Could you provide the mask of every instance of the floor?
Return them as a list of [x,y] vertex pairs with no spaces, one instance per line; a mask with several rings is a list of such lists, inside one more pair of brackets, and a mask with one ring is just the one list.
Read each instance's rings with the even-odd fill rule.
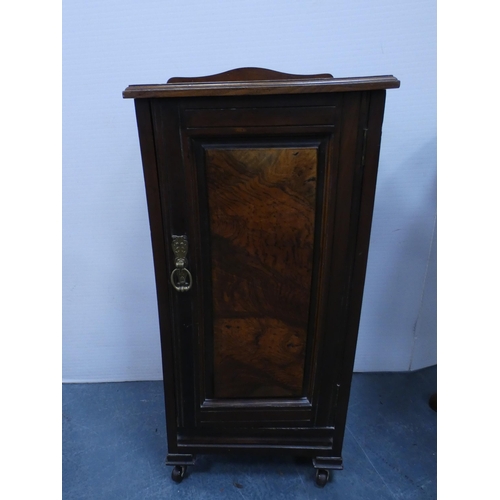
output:
[[428,405],[429,396],[436,391],[436,366],[410,373],[366,373],[354,375],[343,451],[344,471],[335,471],[325,487],[320,489],[314,482],[314,470],[309,462],[300,462],[290,457],[264,457],[215,455],[198,457],[196,466],[189,467],[182,484],[174,483],[170,477],[172,467],[165,467],[166,445],[162,386],[161,382],[142,382],[95,384],[63,384],[63,500],[107,500],[181,499],[313,499],[334,498],[343,500],[436,499],[436,414]]

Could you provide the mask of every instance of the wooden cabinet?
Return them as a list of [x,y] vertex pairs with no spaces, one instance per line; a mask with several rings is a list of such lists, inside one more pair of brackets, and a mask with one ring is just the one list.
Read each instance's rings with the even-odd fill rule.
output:
[[250,67],[204,78],[173,78],[165,85],[133,85],[124,90],[124,97],[134,98],[146,185],[155,267],[163,363],[168,445],[167,463],[175,466],[172,477],[180,482],[187,465],[194,464],[196,453],[284,453],[311,457],[320,486],[328,480],[328,470],[342,468],[341,455],[365,275],[386,89],[399,87],[399,81],[392,76],[334,79],[329,75],[295,76]]

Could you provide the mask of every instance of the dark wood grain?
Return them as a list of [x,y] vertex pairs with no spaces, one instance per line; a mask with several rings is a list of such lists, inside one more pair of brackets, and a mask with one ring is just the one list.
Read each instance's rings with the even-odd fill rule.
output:
[[311,280],[314,227],[317,150],[313,148],[270,148],[260,149],[206,150],[206,163],[212,243],[215,397],[223,398],[301,396]]
[[156,284],[159,323],[161,334],[161,343],[162,363],[164,379],[164,394],[165,400],[170,402],[166,409],[167,431],[167,438],[169,450],[174,454],[177,450],[176,427],[178,413],[182,412],[182,408],[177,402],[177,393],[172,375],[174,364],[175,345],[173,339],[174,330],[170,326],[169,302],[168,265],[165,259],[166,248],[165,250],[164,231],[165,221],[162,216],[160,187],[158,179],[151,106],[149,101],[136,100],[135,105],[137,124],[139,135],[145,185],[147,198],[149,221],[150,225]]
[[218,109],[187,109],[183,115],[185,126],[191,128],[235,127],[242,128],[243,123],[247,128],[251,123],[251,127],[290,126],[299,123],[302,127],[310,125],[330,125],[336,121],[337,111],[336,106],[297,106],[295,107],[273,107]]
[[332,75],[327,73],[311,75],[298,75],[280,72],[262,68],[248,67],[231,70],[213,75],[197,77],[173,77],[169,79],[167,83],[194,83],[217,82],[233,82],[238,81],[242,82],[259,80],[263,81],[270,80],[294,80],[333,79]]
[[[378,164],[386,89],[400,87],[395,77],[332,78],[328,75],[288,75],[250,67],[200,78],[173,78],[169,84],[129,86],[123,96],[136,98],[136,108],[149,211],[156,278],[165,391],[169,464],[193,464],[196,452],[286,453],[311,457],[316,469],[342,468],[342,449],[362,300]],[[169,283],[169,274],[175,265],[170,247],[172,235],[185,235],[189,241],[188,265],[193,277],[192,290],[178,294]]]
[[[165,248],[162,258],[168,268],[165,287],[168,291],[167,302],[161,302],[169,321],[165,335],[170,343],[173,354],[172,363],[166,366],[167,361],[163,359],[163,368],[169,372],[170,383],[175,383],[177,415],[176,425],[186,426],[194,425],[198,385],[195,381],[195,370],[185,360],[195,356],[196,346],[194,335],[197,330],[198,310],[193,307],[193,298],[197,288],[195,282],[191,291],[187,293],[176,293],[170,282],[170,273],[175,268],[174,255],[171,247],[173,235],[186,235],[189,241],[193,241],[190,223],[193,217],[189,210],[190,205],[185,188],[185,174],[182,169],[180,142],[167,139],[176,134],[179,128],[177,106],[174,100],[156,100],[151,102],[153,132],[155,141],[156,165],[156,175],[161,197],[161,217],[164,225],[162,234],[154,233],[153,238],[163,238]],[[191,266],[192,278],[196,281],[197,273]],[[192,388],[186,391],[186,387]]]
[[384,89],[366,94],[367,109],[363,117],[359,119],[358,130],[365,128],[367,132],[364,136],[364,161],[358,164],[361,171],[354,189],[357,196],[357,205],[350,208],[353,213],[351,231],[349,235],[350,247],[349,300],[344,306],[344,312],[346,319],[343,325],[343,335],[338,338],[336,343],[341,349],[342,357],[338,357],[336,369],[340,378],[340,390],[334,417],[339,430],[335,433],[333,449],[340,453],[344,437],[350,391],[362,304],[374,203],[375,197],[376,185],[386,93]]
[[399,88],[401,82],[389,74],[384,76],[348,78],[317,79],[291,79],[268,81],[257,80],[244,82],[238,81],[205,82],[195,83],[171,83],[156,85],[130,85],[123,93],[123,98],[160,98],[183,97],[216,96],[261,95],[286,94],[307,94],[372,90],[394,88]]

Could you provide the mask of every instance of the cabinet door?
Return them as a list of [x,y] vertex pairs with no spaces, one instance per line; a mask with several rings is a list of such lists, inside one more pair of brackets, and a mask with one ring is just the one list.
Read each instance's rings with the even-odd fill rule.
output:
[[181,237],[187,242],[188,291],[179,291],[169,285],[165,297],[162,331],[163,348],[174,353],[164,357],[165,380],[175,398],[177,428],[192,436],[222,427],[227,434],[249,433],[252,428],[265,440],[265,428],[295,429],[301,427],[331,438],[334,427],[334,413],[345,363],[344,356],[349,312],[347,305],[357,231],[362,173],[363,121],[367,115],[367,98],[361,93],[345,94],[152,100],[151,105],[163,226],[162,226],[168,273],[176,268],[172,240]]

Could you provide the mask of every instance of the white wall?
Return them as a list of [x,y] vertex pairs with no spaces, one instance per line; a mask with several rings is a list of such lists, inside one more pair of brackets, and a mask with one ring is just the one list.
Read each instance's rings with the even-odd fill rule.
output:
[[437,300],[437,290],[436,286],[437,278],[437,243],[436,224],[435,226],[429,256],[421,302],[421,307],[415,327],[414,343],[410,369],[414,370],[428,366],[430,362],[436,362],[437,358],[436,329],[437,325],[437,312],[436,308]]
[[165,82],[170,76],[198,76],[246,66],[257,66],[293,73],[330,73],[338,77],[392,74],[401,79],[401,89],[388,91],[372,238],[355,370],[359,371],[380,370],[403,370],[435,364],[435,274],[429,273],[435,253],[430,252],[435,219],[436,131],[436,2],[427,0],[319,0],[185,1],[119,0],[72,2],[63,3],[63,376],[65,381],[107,381],[161,379],[159,338],[150,236],[133,102],[121,99],[121,91],[129,84]]

